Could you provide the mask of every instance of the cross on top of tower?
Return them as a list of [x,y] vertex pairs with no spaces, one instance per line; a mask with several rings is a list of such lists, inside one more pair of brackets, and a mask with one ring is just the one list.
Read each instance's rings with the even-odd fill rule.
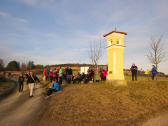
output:
[[117,30],[116,26],[114,31],[118,31]]

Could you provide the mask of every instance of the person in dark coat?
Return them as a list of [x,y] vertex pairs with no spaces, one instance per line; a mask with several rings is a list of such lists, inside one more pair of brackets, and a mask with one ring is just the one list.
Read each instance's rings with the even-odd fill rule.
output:
[[138,68],[134,63],[131,67],[132,78],[133,82],[135,80],[137,80]]
[[28,78],[30,74],[31,73],[27,72],[25,74],[25,79],[27,86],[28,84]]
[[71,83],[73,72],[71,68],[72,67],[67,67],[66,72],[66,79],[69,84]]
[[20,92],[24,91],[23,90],[24,84],[24,78],[23,74],[20,74],[18,80],[19,93]]

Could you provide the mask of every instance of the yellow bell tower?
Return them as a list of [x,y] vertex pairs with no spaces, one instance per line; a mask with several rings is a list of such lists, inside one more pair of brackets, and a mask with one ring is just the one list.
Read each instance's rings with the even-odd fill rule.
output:
[[111,31],[113,32],[109,32],[103,36],[107,38],[107,44],[108,60],[108,78],[106,79],[111,80],[125,80],[124,75],[124,50],[125,46],[124,39],[126,34],[127,36],[127,33],[118,31]]

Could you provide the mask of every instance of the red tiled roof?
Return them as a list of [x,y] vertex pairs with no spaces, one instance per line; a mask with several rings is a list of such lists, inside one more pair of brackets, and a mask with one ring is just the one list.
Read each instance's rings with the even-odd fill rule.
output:
[[113,31],[108,33],[102,36],[105,37],[113,33],[118,33],[126,35],[128,34],[125,32],[115,31]]

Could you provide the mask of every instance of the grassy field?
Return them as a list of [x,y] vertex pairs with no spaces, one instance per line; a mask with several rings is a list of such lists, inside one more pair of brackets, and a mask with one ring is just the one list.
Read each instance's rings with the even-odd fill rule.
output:
[[[137,80],[138,78],[138,81],[147,81],[152,80],[151,77],[152,76],[149,76],[149,80],[147,76],[138,76]],[[168,77],[164,77],[156,76],[156,80],[159,81],[168,81]],[[125,78],[127,81],[131,81],[132,80],[131,76],[125,76]]]
[[110,84],[106,83],[88,84],[65,85],[63,91],[55,94],[51,97],[51,101],[42,117],[39,121],[38,125],[41,126],[50,125],[48,126],[57,124],[58,126],[62,125],[71,126],[84,126],[88,125],[97,126],[133,126],[140,125],[147,120],[152,117],[154,117],[160,114],[168,111],[168,83],[167,79],[165,79],[154,81],[146,81],[144,77],[141,81],[137,81],[133,82],[128,80],[127,86],[114,86]]

